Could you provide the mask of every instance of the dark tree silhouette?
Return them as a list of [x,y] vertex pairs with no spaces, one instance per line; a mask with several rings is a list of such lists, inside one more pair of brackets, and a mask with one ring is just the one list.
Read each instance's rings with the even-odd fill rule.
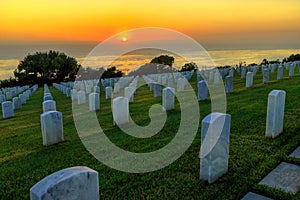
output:
[[50,50],[49,52],[37,52],[34,54],[26,56],[19,64],[17,68],[14,72],[14,74],[19,84],[34,84],[39,83],[37,84],[42,85],[45,83],[59,82],[66,81],[71,81],[75,80],[75,78],[80,66],[77,62],[76,59],[59,52]]
[[174,62],[174,57],[166,55],[161,55],[158,57],[156,57],[152,59],[150,63],[154,63],[168,65],[169,65],[171,68]]
[[185,66],[181,66],[183,67],[179,70],[180,72],[187,71],[197,70],[198,69],[198,65],[197,67],[196,63],[190,62],[192,63],[187,63],[183,65]]

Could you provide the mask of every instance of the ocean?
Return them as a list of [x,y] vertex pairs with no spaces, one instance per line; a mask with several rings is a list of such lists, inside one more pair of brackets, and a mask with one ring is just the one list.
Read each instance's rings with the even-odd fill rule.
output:
[[[27,55],[39,51],[43,52],[50,50],[55,50],[63,52],[70,56],[74,57],[85,67],[99,68],[100,67],[115,66],[126,73],[146,63],[150,62],[151,59],[162,54],[171,54],[167,52],[150,49],[133,51],[123,55],[115,59],[115,56],[107,55],[88,57],[89,53],[96,47],[98,43],[92,42],[78,42],[74,43],[70,42],[50,42],[41,44],[36,43],[32,44],[0,44],[0,80],[8,79],[10,76],[13,77],[13,72],[17,67],[18,63]],[[213,62],[215,66],[223,66],[227,65],[234,66],[240,63],[247,64],[255,63],[260,64],[265,57],[268,61],[280,59],[281,60],[293,54],[300,54],[300,49],[225,49],[212,49],[204,47]],[[175,57],[174,68],[180,68],[184,63],[193,62],[197,63],[199,68],[204,68],[215,67],[213,66],[206,66],[203,62],[202,52],[195,50],[181,52],[181,55],[171,55]]]

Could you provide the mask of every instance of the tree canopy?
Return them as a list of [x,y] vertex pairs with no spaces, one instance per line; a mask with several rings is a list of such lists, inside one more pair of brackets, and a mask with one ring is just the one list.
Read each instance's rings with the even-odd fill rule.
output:
[[198,65],[197,67],[196,63],[191,62],[189,63],[184,64],[184,66],[182,66],[182,68],[178,71],[182,72],[185,71],[190,71],[197,70],[198,69]]
[[67,81],[71,81],[75,80],[75,78],[80,66],[75,58],[68,56],[61,52],[55,51],[50,50],[49,52],[37,52],[31,55],[27,55],[19,64],[17,68],[14,72],[14,74],[19,84],[33,84],[37,83],[40,85],[47,83]]
[[154,63],[168,65],[169,65],[171,68],[174,62],[174,57],[166,55],[160,55],[160,56],[153,58],[150,62],[150,63]]

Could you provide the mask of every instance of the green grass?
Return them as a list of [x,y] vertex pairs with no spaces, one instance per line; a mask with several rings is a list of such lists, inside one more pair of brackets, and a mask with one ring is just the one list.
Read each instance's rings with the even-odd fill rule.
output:
[[[285,69],[285,79],[280,81],[276,81],[276,74],[271,74],[269,84],[262,84],[261,71],[254,79],[254,87],[247,89],[245,85],[245,79],[240,79],[236,74],[234,82],[234,93],[227,95],[227,111],[231,116],[231,123],[229,171],[214,183],[210,185],[206,182],[199,179],[199,158],[201,127],[199,126],[196,137],[189,149],[176,161],[163,169],[149,173],[137,174],[126,173],[112,169],[98,161],[87,151],[79,138],[73,121],[71,100],[54,88],[49,87],[57,105],[57,110],[63,113],[64,132],[65,142],[46,147],[42,146],[42,138],[40,124],[40,116],[42,109],[43,88],[39,88],[20,110],[15,111],[15,117],[10,119],[2,119],[2,112],[0,118],[0,199],[29,199],[29,191],[32,186],[43,178],[61,169],[74,166],[87,166],[99,172],[99,189],[101,199],[241,199],[249,190],[276,199],[300,199],[300,192],[294,196],[278,190],[258,185],[259,181],[263,178],[282,161],[300,165],[300,159],[287,157],[293,150],[300,145],[300,75],[289,78]],[[101,95],[101,109],[97,114],[100,124],[108,138],[121,148],[134,152],[147,152],[162,148],[173,139],[177,131],[180,120],[180,109],[177,101],[175,110],[169,112],[166,124],[160,133],[150,138],[142,139],[137,139],[127,135],[112,124],[111,102],[106,100],[102,88]],[[287,91],[284,124],[284,132],[274,140],[264,136],[268,93],[274,89],[281,89]],[[137,124],[144,126],[150,123],[148,112],[150,106],[156,103],[161,103],[161,99],[153,98],[148,88],[144,86],[139,88],[135,97],[135,103],[130,104],[130,113]],[[211,112],[210,100],[199,103],[201,111],[199,125],[204,117]],[[190,82],[196,90],[196,80],[195,75]]]

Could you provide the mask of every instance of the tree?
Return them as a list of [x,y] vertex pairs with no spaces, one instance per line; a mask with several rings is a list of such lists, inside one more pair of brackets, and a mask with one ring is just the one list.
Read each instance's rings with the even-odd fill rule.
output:
[[294,54],[290,55],[288,58],[284,58],[282,62],[288,62],[299,61],[300,59],[300,54]]
[[45,83],[59,82],[66,81],[70,81],[75,80],[78,71],[80,66],[76,60],[76,59],[59,52],[50,50],[49,52],[37,52],[31,55],[27,55],[19,64],[17,68],[14,72],[14,74],[20,85],[21,84],[34,84],[39,83],[37,84],[42,85]]
[[117,77],[121,77],[123,76],[123,72],[119,70],[114,66],[111,67],[106,69],[103,73],[101,77],[102,78],[108,78]]
[[184,66],[182,66],[182,68],[178,71],[182,72],[185,71],[190,71],[197,70],[198,69],[198,65],[197,67],[196,63],[193,62],[189,63],[184,64]]
[[150,63],[154,63],[168,65],[169,65],[171,68],[174,62],[174,57],[166,55],[161,55],[158,57],[156,57],[151,60]]

